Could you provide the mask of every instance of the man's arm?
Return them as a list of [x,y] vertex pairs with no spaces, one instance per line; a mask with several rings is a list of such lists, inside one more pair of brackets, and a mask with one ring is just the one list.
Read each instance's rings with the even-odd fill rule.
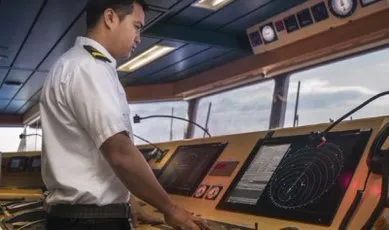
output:
[[145,159],[136,147],[125,133],[119,133],[106,140],[101,147],[101,150],[116,174],[131,192],[138,197],[144,200],[164,213],[165,221],[170,225],[174,227],[182,227],[185,229],[197,230],[204,229],[209,229],[204,221],[192,215],[185,210],[173,204],[169,197],[157,180]]
[[157,180],[145,159],[136,147],[125,133],[120,133],[111,137],[101,145],[101,150],[116,174],[130,191],[139,198],[148,202],[162,212],[167,214],[171,213],[174,208],[173,204],[169,197]]

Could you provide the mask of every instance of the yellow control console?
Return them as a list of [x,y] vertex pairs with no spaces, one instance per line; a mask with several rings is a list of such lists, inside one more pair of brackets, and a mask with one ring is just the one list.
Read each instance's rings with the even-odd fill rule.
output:
[[[180,141],[156,144],[161,151],[149,145],[138,146],[150,165],[159,181],[175,202],[195,214],[207,220],[212,229],[339,229],[354,199],[358,190],[362,190],[362,198],[350,215],[351,217],[346,229],[360,229],[372,213],[380,197],[382,177],[373,173],[369,175],[369,169],[366,162],[370,147],[379,130],[389,121],[388,117],[375,118],[343,122],[326,135],[326,141],[314,142],[311,133],[325,130],[329,124],[325,124],[268,131]],[[39,199],[43,196],[40,189],[43,185],[38,168],[39,153],[3,154],[2,176],[0,198],[34,197]],[[162,217],[161,212],[140,200],[142,208],[152,215]],[[377,221],[375,229],[384,229],[387,224],[387,209]],[[153,226],[141,225],[138,229],[172,229],[164,225]]]
[[[368,175],[368,167],[366,161],[371,143],[379,130],[388,122],[388,118],[383,117],[361,120],[347,121],[339,125],[327,135],[327,142],[317,149],[309,146],[310,133],[327,129],[327,124],[260,132],[157,144],[160,149],[169,151],[159,163],[152,159],[148,161],[163,187],[170,193],[173,200],[190,211],[208,220],[213,229],[338,229],[358,190],[362,190]],[[360,229],[368,219],[377,204],[381,190],[381,175],[371,174],[361,200],[353,214],[347,229]],[[142,202],[143,207],[151,214],[163,217],[156,209]],[[140,229],[170,229],[166,226],[144,226]],[[151,146],[139,146],[140,150]],[[381,223],[386,220],[383,215]]]

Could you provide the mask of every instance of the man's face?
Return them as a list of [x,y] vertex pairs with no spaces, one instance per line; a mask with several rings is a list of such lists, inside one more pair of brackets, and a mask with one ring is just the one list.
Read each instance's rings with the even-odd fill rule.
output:
[[141,29],[143,28],[144,24],[145,17],[143,9],[139,4],[134,4],[133,13],[125,16],[123,20],[118,22],[112,31],[112,37],[111,41],[113,42],[112,46],[113,50],[113,55],[118,59],[128,59],[131,55],[131,54],[139,44],[141,42],[140,33]]

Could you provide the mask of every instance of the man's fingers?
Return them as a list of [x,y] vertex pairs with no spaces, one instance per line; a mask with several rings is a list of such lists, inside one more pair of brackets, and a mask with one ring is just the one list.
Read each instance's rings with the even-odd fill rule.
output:
[[184,230],[202,230],[199,225],[197,225],[194,221],[190,221],[189,226],[187,227],[190,227]]
[[132,224],[134,227],[138,227],[139,225],[138,219],[137,218],[133,218],[132,220]]

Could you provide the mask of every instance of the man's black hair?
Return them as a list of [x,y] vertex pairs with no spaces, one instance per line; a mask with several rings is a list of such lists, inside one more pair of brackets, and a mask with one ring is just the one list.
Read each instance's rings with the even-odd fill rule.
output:
[[138,4],[142,7],[144,11],[147,11],[147,6],[144,0],[88,0],[87,9],[86,7],[87,17],[87,29],[91,29],[96,26],[100,18],[104,13],[106,9],[111,8],[117,13],[121,21],[122,20],[123,20],[125,16],[130,14],[133,12],[134,4]]

